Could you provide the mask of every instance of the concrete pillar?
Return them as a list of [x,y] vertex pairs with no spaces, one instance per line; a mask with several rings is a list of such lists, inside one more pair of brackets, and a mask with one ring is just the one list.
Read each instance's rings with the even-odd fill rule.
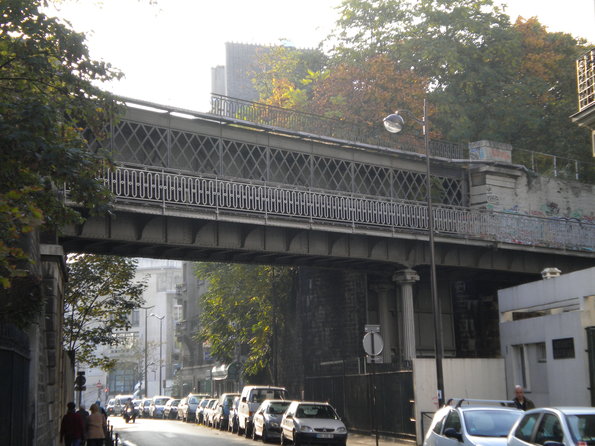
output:
[[410,361],[416,357],[416,345],[414,317],[413,294],[413,283],[419,281],[420,277],[414,270],[408,269],[404,269],[396,272],[393,276],[393,280],[398,284],[400,288],[402,315],[402,359],[406,361]]
[[378,318],[380,327],[380,331],[384,344],[384,348],[382,354],[384,363],[391,363],[396,357],[397,352],[396,337],[395,303],[394,292],[394,285],[387,283],[380,283],[372,286],[372,290],[376,292],[378,300]]

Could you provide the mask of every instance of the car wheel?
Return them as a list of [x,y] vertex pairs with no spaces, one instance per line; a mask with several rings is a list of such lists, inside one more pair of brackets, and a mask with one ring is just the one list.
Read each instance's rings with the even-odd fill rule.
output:
[[251,437],[253,441],[256,441],[257,439],[256,431],[253,425],[252,429],[252,433]]
[[302,442],[298,439],[295,431],[293,431],[293,445],[296,446],[301,446]]
[[267,443],[269,441],[269,437],[267,431],[266,425],[263,426],[263,427],[261,439],[263,443]]
[[238,436],[242,436],[244,432],[244,431],[238,424],[237,434]]
[[288,442],[285,437],[283,432],[281,432],[280,439],[280,444],[283,445],[287,445],[288,443]]
[[245,433],[245,437],[249,439],[252,432],[252,428],[247,422],[246,424]]

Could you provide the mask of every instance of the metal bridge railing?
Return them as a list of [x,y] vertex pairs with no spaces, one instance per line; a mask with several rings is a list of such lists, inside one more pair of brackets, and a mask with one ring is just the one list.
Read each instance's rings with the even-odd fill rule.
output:
[[[211,98],[211,113],[220,116],[238,119],[258,124],[337,139],[345,141],[356,142],[385,147],[389,147],[410,152],[425,153],[423,138],[407,135],[392,135],[385,131],[381,124],[377,127],[363,125],[304,112],[272,106],[255,102],[214,94]],[[469,154],[466,145],[437,140],[430,140],[430,152],[431,156],[453,159],[467,159]]]
[[[329,192],[195,176],[160,170],[150,170],[133,167],[118,166],[115,170],[105,170],[103,177],[104,183],[118,199],[158,203],[164,206],[202,208],[289,218],[311,222],[325,222],[363,228],[375,227],[393,231],[428,231],[427,206],[422,203],[373,198]],[[433,209],[435,229],[438,234],[525,245],[581,251],[593,251],[595,247],[595,224],[556,218],[546,218],[499,212],[477,211],[453,207],[437,206]]]

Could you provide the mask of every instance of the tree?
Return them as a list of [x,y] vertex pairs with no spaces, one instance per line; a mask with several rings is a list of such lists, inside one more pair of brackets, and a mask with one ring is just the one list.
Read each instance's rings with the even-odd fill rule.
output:
[[[39,10],[46,2],[42,0],[2,0],[0,28],[0,150],[0,289],[10,289],[15,278],[25,276],[31,258],[21,245],[26,234],[36,230],[55,231],[65,224],[81,221],[83,213],[103,212],[109,203],[109,193],[96,178],[101,169],[107,167],[108,156],[96,147],[90,151],[86,137],[101,139],[107,124],[119,110],[113,97],[95,85],[121,76],[108,64],[91,60],[82,34],[76,33],[57,19],[47,16]],[[25,305],[0,308],[0,316],[24,324],[31,319],[31,308],[38,309],[42,302],[38,300]],[[68,198],[80,207],[68,206],[59,191],[68,190]]]
[[243,373],[248,376],[253,376],[263,372],[267,374],[270,380],[274,381],[271,360],[276,333],[283,325],[283,313],[291,290],[293,269],[288,268],[235,264],[221,264],[199,263],[197,267],[197,276],[209,283],[208,291],[200,297],[203,310],[201,317],[201,328],[196,340],[210,343],[212,355],[221,362],[230,363],[237,358],[238,349],[247,351],[247,357],[243,365]]
[[132,310],[137,309],[144,303],[143,294],[146,287],[145,282],[135,282],[136,260],[115,256],[77,255],[70,258],[67,265],[69,277],[65,291],[64,314],[64,349],[75,352],[76,361],[93,367],[112,368],[115,364],[116,360],[105,355],[97,355],[96,350],[98,345],[111,346],[122,344],[133,350],[135,340],[125,333],[131,327],[130,318]]

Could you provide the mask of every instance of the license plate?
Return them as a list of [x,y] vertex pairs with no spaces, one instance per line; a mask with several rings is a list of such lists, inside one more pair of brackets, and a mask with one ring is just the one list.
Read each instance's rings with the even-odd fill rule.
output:
[[333,434],[331,433],[321,433],[316,435],[317,438],[329,439],[333,438]]

